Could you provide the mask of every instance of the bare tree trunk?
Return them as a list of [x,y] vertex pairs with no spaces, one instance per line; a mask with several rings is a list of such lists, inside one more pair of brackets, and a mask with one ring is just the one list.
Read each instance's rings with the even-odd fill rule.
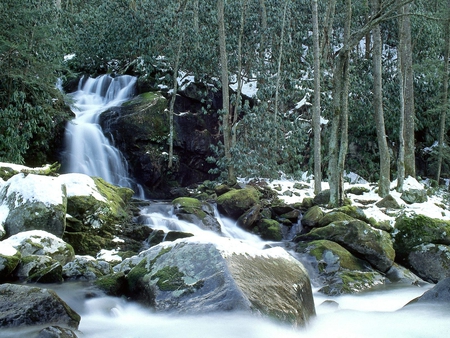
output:
[[399,150],[397,162],[397,185],[396,189],[399,193],[403,191],[403,187],[405,175],[404,155],[405,153],[404,130],[405,107],[404,106],[404,77],[402,67],[403,66],[402,55],[401,49],[403,48],[403,31],[401,27],[402,23],[401,19],[399,19],[399,40],[398,61],[398,65],[399,89],[400,103],[399,136]]
[[329,0],[325,17],[324,26],[324,32],[322,36],[322,40],[320,44],[321,48],[321,52],[322,58],[325,62],[327,62],[329,57],[329,44],[330,42],[333,29],[334,17],[335,14],[336,0]]
[[314,91],[313,114],[314,152],[314,191],[317,195],[321,190],[322,175],[321,168],[321,128],[320,124],[321,102],[321,80],[320,57],[319,32],[318,19],[318,5],[317,0],[312,0],[312,9],[313,31],[314,61]]
[[349,59],[351,46],[349,42],[350,38],[350,28],[352,16],[352,5],[351,0],[345,0],[345,10],[344,45],[337,55],[336,65],[334,73],[333,106],[334,114],[332,124],[332,130],[330,138],[330,159],[329,166],[330,202],[330,206],[337,206],[343,204],[344,196],[344,181],[343,177],[346,157],[348,148],[348,98],[349,76]]
[[409,4],[402,7],[402,23],[401,27],[404,31],[402,33],[404,40],[401,58],[403,64],[404,86],[404,106],[405,110],[404,125],[405,155],[405,177],[409,176],[416,177],[415,162],[415,142],[414,131],[415,133],[414,88],[413,69],[411,33],[410,8]]
[[285,0],[285,4],[283,12],[283,16],[281,33],[280,42],[278,62],[277,73],[276,89],[275,94],[275,101],[274,118],[275,140],[275,147],[277,147],[278,141],[278,133],[277,122],[278,124],[277,118],[278,112],[279,94],[281,78],[281,71],[283,52],[283,45],[285,28],[286,16],[288,4],[290,0]]
[[436,180],[439,184],[441,174],[443,157],[443,149],[445,145],[445,128],[447,113],[449,107],[448,96],[449,68],[450,56],[450,0],[448,0],[448,7],[447,19],[445,22],[445,33],[444,62],[443,86],[442,103],[442,110],[440,118],[439,144],[438,157],[438,164]]
[[228,66],[226,46],[225,21],[224,12],[224,0],[217,0],[218,20],[219,46],[220,55],[221,71],[222,97],[222,102],[223,106],[222,111],[222,124],[224,144],[225,162],[226,160],[228,179],[229,183],[233,183],[236,181],[234,167],[232,164],[231,147],[231,127],[229,101],[229,89]]
[[240,28],[238,40],[238,65],[237,82],[238,84],[236,96],[236,101],[234,107],[234,111],[233,113],[231,131],[232,131],[231,144],[232,147],[237,144],[237,130],[238,118],[241,105],[241,95],[243,83],[242,76],[243,71],[242,62],[242,40],[244,35],[244,31],[245,19],[247,7],[248,0],[243,0],[241,14],[240,24]]
[[[378,188],[379,186],[378,193],[380,197],[384,197],[388,195],[390,191],[390,157],[385,128],[383,105],[382,99],[383,95],[382,90],[382,42],[380,25],[376,25],[373,30],[373,72],[374,76],[373,93],[373,98],[374,112],[377,134],[378,144],[380,155],[380,174]],[[372,0],[372,15],[378,12],[380,8],[380,0]]]
[[265,4],[265,0],[259,0],[261,13],[261,27],[260,47],[259,52],[260,62],[264,62],[266,50],[266,46],[265,35],[267,31],[267,12]]
[[169,149],[168,168],[172,168],[173,164],[173,148],[174,128],[173,121],[174,111],[174,107],[177,93],[178,89],[178,75],[180,59],[183,41],[184,36],[184,32],[183,28],[184,18],[186,3],[185,3],[180,14],[180,18],[178,19],[179,35],[178,40],[176,57],[173,72],[173,92],[170,103],[169,108]]

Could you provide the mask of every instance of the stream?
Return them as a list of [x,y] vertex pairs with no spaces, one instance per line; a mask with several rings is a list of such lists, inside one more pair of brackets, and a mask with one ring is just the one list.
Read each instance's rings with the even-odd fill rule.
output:
[[[219,338],[311,337],[360,337],[395,338],[408,337],[450,337],[449,307],[442,307],[434,305],[412,305],[402,309],[409,301],[422,294],[433,285],[420,287],[403,284],[387,284],[359,294],[334,297],[328,297],[322,294],[314,293],[317,315],[306,328],[293,328],[268,319],[241,313],[222,313],[205,315],[185,316],[155,313],[151,310],[122,298],[102,296],[85,298],[87,284],[83,283],[68,282],[60,285],[44,285],[55,290],[82,318],[78,333],[79,337],[99,338],[104,337],[136,338],[140,337],[165,338],[171,337],[196,338],[210,337]],[[123,157],[103,135],[97,123],[98,115],[108,107],[115,105],[130,97],[135,79],[128,77],[111,78],[107,75],[96,79],[89,79],[80,84],[79,90],[72,95],[76,106],[76,119],[68,126],[66,135],[68,160],[67,171],[99,176],[112,183],[124,186],[133,186],[127,174],[128,169]],[[179,221],[172,215],[169,207],[163,203],[154,202],[149,207],[142,210],[142,216],[150,227],[165,230],[176,230],[190,232],[197,236],[218,236],[185,222]],[[220,221],[224,235],[244,241],[258,247],[263,247],[266,243],[257,237],[238,228],[235,223],[216,215]]]

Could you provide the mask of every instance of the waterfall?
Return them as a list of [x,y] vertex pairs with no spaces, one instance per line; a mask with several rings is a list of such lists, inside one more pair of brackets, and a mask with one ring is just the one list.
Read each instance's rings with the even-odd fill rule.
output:
[[72,110],[76,117],[67,124],[65,135],[66,162],[64,166],[64,171],[74,173],[81,173],[93,176],[98,176],[115,185],[132,188],[142,196],[142,189],[129,177],[128,164],[121,153],[104,135],[101,127],[98,122],[100,114],[111,107],[118,106],[133,95],[136,81],[135,77],[126,75],[114,77],[107,75],[103,75],[96,78],[83,78],[79,81],[78,90],[70,95],[73,100]]

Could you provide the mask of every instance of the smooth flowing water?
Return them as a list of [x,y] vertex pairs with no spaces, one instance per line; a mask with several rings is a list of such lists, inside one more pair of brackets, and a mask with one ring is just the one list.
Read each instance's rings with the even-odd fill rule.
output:
[[120,105],[134,94],[136,78],[128,75],[113,77],[109,75],[103,75],[96,78],[82,78],[79,83],[78,90],[70,95],[73,100],[72,110],[76,116],[66,127],[65,140],[66,145],[64,171],[70,173],[80,173],[100,177],[113,184],[138,190],[140,189],[129,176],[128,165],[122,154],[105,136],[98,122],[100,114],[109,108]]

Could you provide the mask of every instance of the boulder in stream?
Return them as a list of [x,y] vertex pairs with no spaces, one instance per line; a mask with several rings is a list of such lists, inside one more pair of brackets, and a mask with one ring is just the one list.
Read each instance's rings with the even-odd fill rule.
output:
[[120,273],[125,273],[128,291],[128,296],[145,303],[159,311],[165,311],[188,314],[194,314],[224,311],[248,311],[271,317],[295,325],[305,325],[314,314],[315,310],[309,277],[301,263],[296,260],[280,247],[266,250],[258,250],[235,240],[225,238],[214,242],[203,242],[193,238],[180,240],[170,243],[163,243],[151,248],[137,256],[125,260],[113,269]]
[[56,324],[66,326],[70,328],[77,329],[80,321],[80,316],[67,305],[54,291],[37,287],[9,284],[0,284],[0,291],[1,298],[0,307],[0,327],[5,328],[17,327],[35,325]]

